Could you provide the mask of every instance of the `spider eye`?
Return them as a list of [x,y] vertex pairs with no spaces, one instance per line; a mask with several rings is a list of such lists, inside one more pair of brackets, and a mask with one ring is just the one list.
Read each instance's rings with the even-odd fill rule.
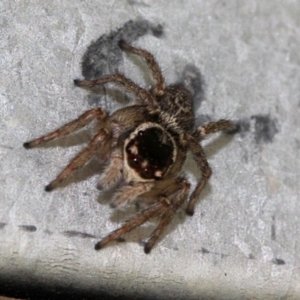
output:
[[147,179],[153,179],[157,180],[161,179],[173,162],[173,155],[174,147],[173,143],[167,133],[160,128],[156,127],[152,127],[142,130],[138,131],[134,138],[131,139],[126,146],[125,150],[127,155],[127,159],[128,165],[136,171],[142,178]]

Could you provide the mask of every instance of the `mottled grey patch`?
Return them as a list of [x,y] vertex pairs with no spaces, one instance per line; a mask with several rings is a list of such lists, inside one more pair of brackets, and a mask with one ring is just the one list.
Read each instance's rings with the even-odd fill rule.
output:
[[257,144],[265,143],[269,143],[272,142],[275,135],[278,131],[276,123],[276,119],[270,117],[270,115],[254,115],[247,119],[243,119],[236,122],[237,127],[241,137],[244,137],[247,132],[251,131],[254,135],[255,140]]
[[163,26],[160,24],[156,25],[151,27],[151,31],[154,36],[160,38],[158,37],[162,37],[164,35]]
[[275,135],[278,131],[276,124],[276,120],[271,118],[269,115],[255,115],[251,117],[251,120],[254,120],[255,124],[254,125],[254,130],[255,139],[257,143],[268,142],[272,142]]
[[151,6],[143,1],[127,0],[127,2],[129,5],[143,7],[148,7]]
[[250,121],[247,119],[243,119],[236,122],[236,124],[237,124],[239,128],[239,132],[242,137],[244,137],[246,133],[250,131]]
[[284,260],[279,258],[276,258],[272,260],[273,263],[277,265],[285,265],[286,264]]
[[19,229],[20,228],[25,231],[30,232],[35,232],[37,230],[36,226],[32,225],[19,225]]
[[82,232],[74,231],[75,230],[71,230],[67,231],[63,231],[62,234],[69,237],[73,237],[90,238],[96,238],[96,236],[86,233]]
[[275,217],[273,214],[272,218],[271,233],[271,238],[272,240],[276,240],[276,226],[275,221]]
[[0,222],[0,229],[3,229],[7,224],[8,223]]
[[249,259],[255,259],[255,257],[251,252],[248,256]]
[[217,254],[221,256],[221,258],[228,257],[229,255],[228,254],[220,253],[215,253],[213,254]]
[[188,64],[183,71],[180,77],[180,82],[184,84],[189,91],[191,92],[193,100],[194,107],[194,111],[195,111],[199,108],[205,97],[205,82],[203,77],[199,69],[195,66],[191,64]]
[[129,43],[129,44],[141,37],[151,32],[151,33],[157,37],[161,37],[163,33],[163,29],[162,25],[155,25],[143,19],[136,20],[131,20],[127,22],[120,28],[102,36],[91,44],[83,56],[82,63],[82,74],[85,79],[93,79],[98,78],[106,74],[116,73],[123,59],[122,51],[118,45],[118,42],[122,39]]
[[202,246],[200,252],[204,254],[206,254],[210,253],[210,251],[203,247]]

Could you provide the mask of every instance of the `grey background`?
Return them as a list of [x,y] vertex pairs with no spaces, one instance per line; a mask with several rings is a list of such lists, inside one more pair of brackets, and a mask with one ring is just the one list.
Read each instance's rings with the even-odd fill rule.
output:
[[[0,114],[1,118],[0,129],[0,275],[32,284],[59,286],[105,292],[117,295],[188,298],[209,297],[227,299],[298,299],[300,295],[300,199],[299,195],[300,101],[300,51],[300,1],[294,1],[157,1],[8,1],[0,2]],[[185,66],[190,64],[200,69],[205,81],[205,100],[197,105],[197,119],[212,119],[226,118],[241,122],[242,131],[233,137],[215,136],[203,143],[214,174],[199,200],[194,217],[186,217],[182,210],[150,255],[145,255],[139,241],[146,238],[155,224],[150,223],[126,236],[127,243],[115,243],[99,252],[93,249],[94,243],[118,226],[137,209],[133,206],[121,211],[113,211],[96,189],[98,167],[94,162],[52,193],[46,193],[43,189],[79,150],[88,139],[88,131],[29,152],[22,147],[22,143],[52,130],[98,104],[111,111],[121,105],[115,99],[107,86],[102,96],[89,96],[88,92],[74,87],[71,81],[81,77],[81,60],[88,46],[94,41],[123,27],[130,20],[141,20],[150,26],[163,25],[163,35],[157,36],[147,29],[133,44],[149,50],[155,55],[169,84],[180,79]],[[144,80],[145,64],[125,55],[116,56],[121,60],[102,65],[106,72],[113,71],[115,67],[143,86],[148,87],[150,83]],[[191,159],[186,162],[185,172],[193,184],[200,175]]]

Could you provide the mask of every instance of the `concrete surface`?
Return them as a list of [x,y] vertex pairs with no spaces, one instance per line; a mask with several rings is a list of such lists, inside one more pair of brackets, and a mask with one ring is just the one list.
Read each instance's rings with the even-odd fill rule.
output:
[[[285,1],[163,1],[13,1],[5,0],[0,3],[0,114],[1,118],[0,129],[0,279],[7,284],[40,288],[54,292],[63,289],[89,295],[103,294],[141,297],[191,299],[207,298],[218,299],[300,299],[300,201],[299,191],[300,155],[300,53],[300,1]],[[203,143],[214,174],[199,200],[194,217],[186,217],[182,210],[149,256],[144,254],[140,241],[147,238],[154,225],[150,223],[126,236],[126,243],[115,243],[99,252],[93,249],[95,242],[115,228],[137,209],[133,206],[119,211],[112,210],[96,188],[99,167],[92,163],[52,193],[46,193],[43,189],[79,150],[88,139],[88,130],[29,152],[23,148],[22,143],[50,131],[71,120],[97,104],[111,111],[120,106],[128,96],[107,85],[95,96],[73,86],[73,79],[103,74],[119,70],[146,88],[151,84],[143,63],[118,51],[111,41],[117,40],[121,36],[154,53],[169,83],[182,79],[187,66],[193,66],[202,73],[205,83],[205,99],[197,93],[202,91],[197,83],[195,96],[199,96],[196,104],[198,121],[228,118],[240,122],[241,132],[232,137],[221,135],[210,138]],[[186,164],[185,171],[193,184],[200,175],[190,158]],[[98,53],[92,46],[94,42],[100,47]],[[95,52],[95,61],[91,55]]]

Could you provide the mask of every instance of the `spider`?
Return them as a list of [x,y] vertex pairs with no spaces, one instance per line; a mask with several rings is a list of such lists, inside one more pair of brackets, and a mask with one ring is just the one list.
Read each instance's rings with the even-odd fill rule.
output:
[[[148,51],[134,47],[122,40],[118,43],[121,49],[135,54],[143,58],[151,72],[155,85],[149,90],[142,88],[120,73],[105,76],[95,80],[74,80],[75,86],[89,88],[108,83],[114,83],[135,96],[132,105],[120,109],[110,114],[100,107],[89,110],[82,114],[78,118],[50,133],[23,144],[24,148],[32,148],[52,140],[63,137],[95,121],[94,134],[86,148],[79,152],[52,182],[45,187],[45,191],[51,191],[78,169],[82,167],[95,155],[107,164],[100,176],[99,187],[104,190],[109,188],[119,182],[119,188],[114,194],[110,205],[115,208],[123,206],[136,199],[142,203],[144,208],[130,218],[120,227],[112,232],[95,244],[95,249],[98,250],[155,217],[159,218],[157,226],[144,245],[144,253],[149,253],[166,227],[171,221],[177,210],[186,203],[186,214],[193,215],[195,205],[199,195],[212,173],[200,142],[206,135],[224,130],[233,130],[237,127],[232,121],[222,119],[216,122],[211,122],[194,130],[194,117],[192,95],[184,85],[180,84],[165,85],[165,81],[160,68],[153,55]],[[193,157],[201,171],[202,176],[190,196],[190,184],[187,179],[180,175],[188,150],[192,153]]]

